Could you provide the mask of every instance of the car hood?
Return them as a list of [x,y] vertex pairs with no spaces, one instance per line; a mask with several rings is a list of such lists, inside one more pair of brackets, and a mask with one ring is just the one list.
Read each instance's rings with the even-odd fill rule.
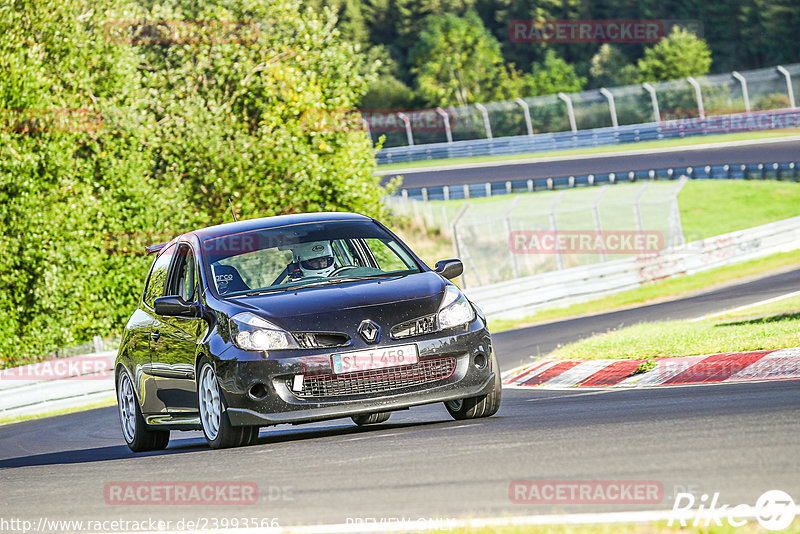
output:
[[413,274],[376,280],[355,281],[336,285],[315,287],[286,292],[276,293],[233,299],[227,302],[235,303],[245,311],[251,311],[268,319],[289,331],[335,331],[353,333],[363,319],[371,319],[383,327],[390,327],[404,321],[435,313],[440,305],[446,283],[438,274],[431,272]]

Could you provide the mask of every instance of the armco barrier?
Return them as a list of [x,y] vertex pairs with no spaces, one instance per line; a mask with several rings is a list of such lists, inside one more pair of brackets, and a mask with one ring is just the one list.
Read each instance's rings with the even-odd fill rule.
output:
[[735,164],[673,167],[667,168],[630,170],[626,171],[508,181],[501,181],[456,185],[400,189],[397,195],[414,200],[451,200],[542,191],[568,189],[591,186],[631,183],[653,180],[674,180],[684,176],[691,179],[735,179],[756,180],[771,179],[791,181],[800,181],[800,162],[770,162],[765,163]]
[[400,163],[455,158],[532,153],[568,149],[578,149],[621,144],[738,132],[772,130],[800,127],[800,109],[784,109],[771,111],[752,112],[648,123],[573,131],[458,141],[450,143],[436,143],[386,148],[379,151],[376,156],[378,164]]
[[0,420],[13,418],[19,416],[29,416],[111,400],[115,398],[113,372],[112,372],[116,351],[107,351],[98,353],[51,360],[0,371]]
[[491,318],[517,318],[526,316],[542,308],[566,305],[638,287],[643,284],[683,274],[693,274],[725,265],[800,248],[800,216],[693,242],[657,253],[546,273],[466,290],[467,296]]

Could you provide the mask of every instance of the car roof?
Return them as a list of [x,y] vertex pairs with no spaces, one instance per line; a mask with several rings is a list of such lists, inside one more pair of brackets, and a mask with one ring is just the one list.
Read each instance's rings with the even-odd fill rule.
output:
[[148,254],[156,254],[168,245],[184,236],[195,235],[202,241],[230,235],[245,233],[259,230],[307,223],[335,221],[371,221],[371,218],[360,214],[345,212],[317,212],[313,213],[307,213],[276,216],[237,221],[194,230],[179,235],[168,242],[153,244],[145,247]]
[[186,233],[196,235],[201,241],[214,238],[264,229],[308,223],[334,221],[361,220],[367,221],[373,220],[366,216],[354,213],[342,212],[318,212],[275,216],[238,221],[200,229]]

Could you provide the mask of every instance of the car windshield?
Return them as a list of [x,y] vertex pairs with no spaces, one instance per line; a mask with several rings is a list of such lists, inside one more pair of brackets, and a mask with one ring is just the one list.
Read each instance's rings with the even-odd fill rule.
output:
[[296,289],[303,287],[329,285],[370,278],[405,275],[420,272],[419,265],[398,241],[372,221],[325,221],[262,229],[203,240],[202,251],[217,293],[226,297],[258,294]]

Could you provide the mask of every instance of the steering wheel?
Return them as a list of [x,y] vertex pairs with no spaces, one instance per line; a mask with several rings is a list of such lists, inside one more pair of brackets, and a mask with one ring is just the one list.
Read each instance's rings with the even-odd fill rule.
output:
[[358,268],[358,266],[349,265],[345,265],[335,269],[329,276],[330,277],[334,277],[343,272],[347,270]]

